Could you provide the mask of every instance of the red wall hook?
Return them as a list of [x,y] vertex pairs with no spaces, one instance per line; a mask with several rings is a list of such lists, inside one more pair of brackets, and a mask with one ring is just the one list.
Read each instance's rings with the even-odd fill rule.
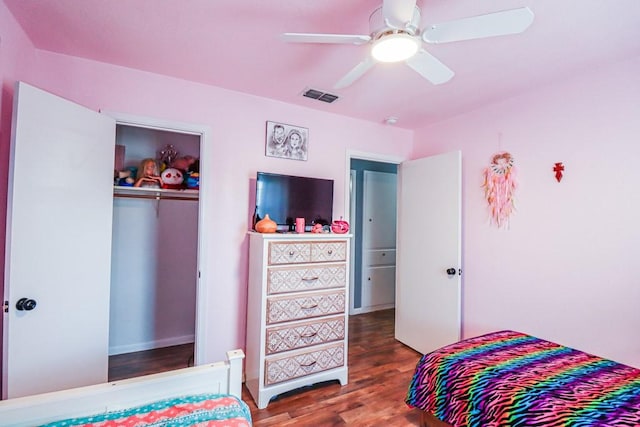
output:
[[554,167],[553,170],[555,173],[555,177],[558,182],[560,182],[563,177],[564,165],[561,163],[563,162],[557,162]]

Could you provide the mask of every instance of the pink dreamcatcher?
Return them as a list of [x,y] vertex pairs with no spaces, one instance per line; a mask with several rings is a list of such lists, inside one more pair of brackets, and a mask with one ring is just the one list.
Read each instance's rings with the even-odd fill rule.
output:
[[490,209],[491,221],[499,227],[506,227],[509,223],[509,218],[515,209],[514,204],[514,195],[517,184],[513,157],[507,152],[499,152],[492,157],[490,165],[484,170],[484,181],[485,197]]

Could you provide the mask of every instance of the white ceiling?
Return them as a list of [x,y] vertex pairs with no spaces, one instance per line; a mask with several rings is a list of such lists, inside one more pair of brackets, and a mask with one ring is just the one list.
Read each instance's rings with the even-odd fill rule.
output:
[[[3,0],[37,48],[181,78],[380,123],[390,116],[399,117],[396,126],[411,129],[544,85],[556,79],[565,79],[590,69],[640,55],[640,0],[417,0],[422,12],[422,28],[429,24],[525,6],[535,12],[534,22],[525,33],[487,39],[424,46],[457,74],[449,82],[435,87],[404,64],[380,64],[346,89],[332,90],[333,85],[368,54],[368,45],[288,44],[279,38],[282,32],[369,34],[369,15],[382,4],[379,0]],[[340,95],[338,102],[328,104],[302,97],[301,93],[309,87]]]

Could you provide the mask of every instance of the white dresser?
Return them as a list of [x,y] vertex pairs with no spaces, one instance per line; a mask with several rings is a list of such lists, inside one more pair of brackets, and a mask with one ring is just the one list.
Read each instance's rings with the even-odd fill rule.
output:
[[266,234],[250,232],[248,308],[247,313],[246,365],[246,384],[259,409],[265,408],[271,398],[284,392],[328,380],[339,380],[343,386],[347,383],[348,306],[350,235],[338,234],[282,234],[278,233]]

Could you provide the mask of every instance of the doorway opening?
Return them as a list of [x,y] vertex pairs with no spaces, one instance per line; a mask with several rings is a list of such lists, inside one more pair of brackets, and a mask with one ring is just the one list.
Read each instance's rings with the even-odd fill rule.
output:
[[[109,381],[197,365],[202,358],[199,354],[204,348],[203,310],[202,306],[205,302],[200,284],[202,273],[198,259],[204,259],[201,249],[203,199],[199,190],[200,163],[207,131],[202,127],[185,124],[127,117],[111,113],[116,119],[116,163],[120,162],[120,170],[131,171],[132,176],[146,159],[153,159],[158,167],[158,173],[173,167],[181,173],[185,184],[155,188],[126,187],[132,180],[115,182],[113,205],[113,225],[109,333],[109,364],[108,377]],[[186,178],[192,178],[187,187]]]
[[348,162],[350,166],[347,192],[350,224],[354,236],[352,246],[350,280],[350,301],[349,314],[354,315],[381,310],[391,309],[395,307],[395,255],[397,174],[399,159],[359,153],[348,153]]

